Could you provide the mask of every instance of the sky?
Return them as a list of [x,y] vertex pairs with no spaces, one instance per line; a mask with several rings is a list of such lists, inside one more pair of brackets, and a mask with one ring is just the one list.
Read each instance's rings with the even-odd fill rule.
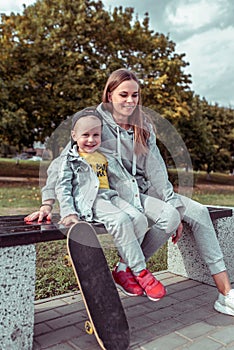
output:
[[[213,104],[217,103],[221,106],[230,107],[234,108],[234,66],[233,62],[234,52],[234,21],[233,17],[234,9],[234,0],[101,0],[108,11],[116,6],[130,7],[134,7],[134,13],[138,15],[139,19],[143,18],[145,12],[148,12],[150,20],[150,28],[155,32],[163,33],[176,43],[175,51],[178,53],[185,53],[185,61],[189,63],[186,72],[192,74],[192,82],[191,89],[202,98]],[[22,12],[24,3],[27,6],[33,3],[35,0],[0,0],[0,13]]]

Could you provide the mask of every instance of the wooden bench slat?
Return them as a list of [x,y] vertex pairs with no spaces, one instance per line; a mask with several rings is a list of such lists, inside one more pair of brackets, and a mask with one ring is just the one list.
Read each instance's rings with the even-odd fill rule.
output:
[[232,210],[231,208],[225,208],[213,207],[209,207],[208,205],[207,209],[208,208],[212,221],[213,221],[217,219],[227,217],[231,217],[233,215]]
[[[36,222],[29,224],[25,223],[24,220],[25,215],[21,215],[5,216],[0,217],[0,247],[7,247],[19,245],[24,245],[57,240],[66,239],[66,234],[68,229],[63,226],[58,224],[59,218],[59,214],[53,214],[53,222],[47,222],[45,221],[40,224]],[[232,217],[232,209],[230,208],[208,207],[209,212],[212,220],[213,221],[220,218],[228,217]],[[103,234],[108,232],[105,229],[104,225],[97,223],[93,223],[93,226],[97,234]]]

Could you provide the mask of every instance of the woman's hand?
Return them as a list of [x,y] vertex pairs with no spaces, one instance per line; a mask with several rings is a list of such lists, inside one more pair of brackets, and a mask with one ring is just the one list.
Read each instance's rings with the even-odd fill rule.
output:
[[52,205],[48,203],[49,204],[45,203],[40,207],[40,210],[34,212],[25,217],[24,220],[27,223],[29,223],[38,219],[38,223],[42,222],[45,217],[47,221],[51,221],[52,215]]
[[79,222],[78,216],[76,214],[73,214],[69,215],[65,217],[61,220],[60,219],[59,224],[63,224],[65,226],[72,226],[70,225],[75,224]]
[[184,224],[180,223],[176,231],[175,235],[172,236],[172,241],[175,245],[178,241],[182,236],[183,229],[183,225]]

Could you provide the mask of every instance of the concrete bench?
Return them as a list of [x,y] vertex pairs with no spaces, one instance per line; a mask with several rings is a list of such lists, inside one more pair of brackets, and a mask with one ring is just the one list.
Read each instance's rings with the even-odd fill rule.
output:
[[[52,223],[32,224],[25,224],[23,220],[23,215],[16,216],[4,216],[0,217],[0,343],[2,349],[17,350],[28,350],[32,349],[33,339],[34,317],[35,281],[36,257],[35,243],[42,242],[65,239],[67,230],[57,224],[59,218],[55,215]],[[205,266],[201,263],[200,259],[197,255],[195,244],[192,245],[192,239],[188,227],[184,227],[186,232],[178,246],[168,244],[168,269],[174,273],[200,280],[200,276],[206,283],[206,278],[202,277]],[[225,243],[225,236],[230,235],[233,224],[232,210],[225,208],[208,208],[212,219],[218,231],[218,236]],[[233,245],[232,240],[228,240],[226,246],[221,245],[224,250],[224,254],[231,258],[231,254],[233,250]],[[97,234],[103,233],[107,233],[103,225],[97,224],[93,224]],[[232,264],[232,271],[234,277],[234,269]]]
[[[206,265],[199,253],[190,226],[184,223],[184,229],[183,236],[175,246],[169,239],[168,244],[168,271],[185,277],[212,285],[214,285],[214,282]],[[209,209],[211,217],[216,233],[220,245],[224,256],[224,259],[228,272],[232,284],[234,281],[234,219],[233,212],[234,208],[212,207],[207,209]]]
[[[24,222],[24,215],[16,216],[4,216],[0,217],[0,349],[5,350],[28,350],[32,349],[33,341],[34,317],[35,282],[36,260],[36,256],[35,243],[65,239],[67,230],[57,224],[59,217],[55,215],[52,223],[32,224],[29,225]],[[97,234],[106,232],[103,226],[98,224],[93,224]]]

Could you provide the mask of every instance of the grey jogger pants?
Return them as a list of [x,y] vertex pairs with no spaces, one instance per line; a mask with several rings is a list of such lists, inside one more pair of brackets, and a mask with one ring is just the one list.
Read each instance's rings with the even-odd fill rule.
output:
[[[134,272],[138,272],[146,267],[146,262],[175,232],[181,220],[179,213],[173,206],[156,198],[141,194],[141,200],[144,210],[144,214],[116,196],[112,198],[111,202],[104,199],[99,199],[94,209],[95,220],[103,223],[110,234],[112,234],[114,241],[120,255],[126,263]],[[184,196],[180,197],[186,209],[184,213],[183,220],[191,226],[197,246],[212,275],[220,272],[226,270],[224,260],[208,210],[205,206]],[[147,222],[146,216],[153,224],[147,232]]]
[[103,223],[106,229],[113,237],[114,242],[119,254],[128,266],[134,270],[139,271],[145,268],[146,264],[144,255],[141,248],[141,244],[148,229],[148,221],[145,215],[124,200],[117,196],[113,196],[111,199],[106,199],[101,196],[98,196],[94,204],[93,211],[93,218],[95,221]]
[[[168,204],[152,197],[142,195],[142,202],[144,209],[144,214],[117,196],[113,197],[109,200],[104,199],[99,196],[95,202],[94,209],[93,211],[95,220],[104,224],[108,232],[112,235],[116,246],[120,255],[127,265],[136,273],[142,271],[146,266],[145,252],[141,245],[144,239],[146,246],[146,252],[151,242],[151,235],[145,236],[148,229],[148,218],[152,219],[155,223],[155,232],[153,233],[158,239],[152,241],[157,246],[163,244],[176,230],[180,222],[180,216],[177,210]],[[153,232],[151,228],[150,232]]]
[[[180,195],[180,198],[184,204],[185,210],[183,218],[183,221],[189,224],[191,228],[197,245],[202,258],[206,263],[212,275],[226,270],[222,252],[207,208],[203,205],[187,197]],[[160,227],[158,227],[156,222],[147,233],[142,244],[142,249],[145,255],[146,261],[169,239],[170,235],[166,234],[165,231],[160,234]],[[152,213],[154,210],[152,207],[151,209]]]

